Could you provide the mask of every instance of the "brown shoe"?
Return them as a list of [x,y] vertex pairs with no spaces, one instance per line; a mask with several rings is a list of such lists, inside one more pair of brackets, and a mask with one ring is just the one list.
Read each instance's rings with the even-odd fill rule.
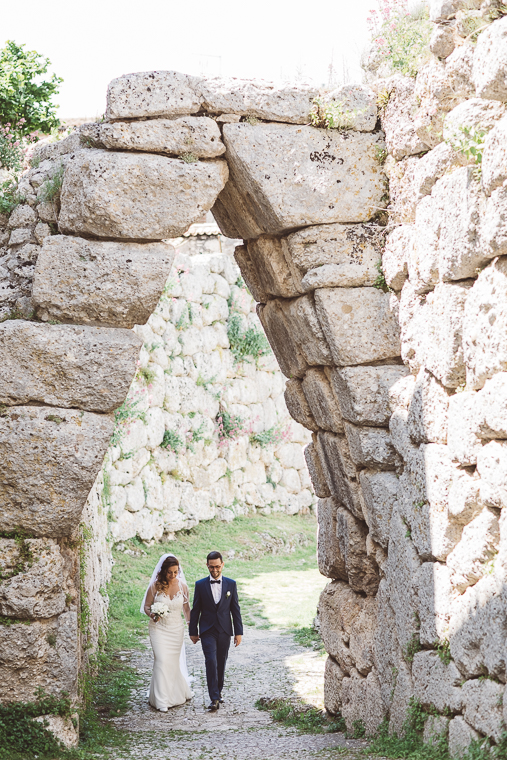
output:
[[219,708],[220,704],[219,700],[212,700],[208,707],[208,710],[211,712],[217,711]]

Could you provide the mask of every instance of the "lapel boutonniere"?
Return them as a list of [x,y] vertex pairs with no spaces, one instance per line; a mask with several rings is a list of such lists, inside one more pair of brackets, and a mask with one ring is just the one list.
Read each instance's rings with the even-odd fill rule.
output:
[[227,591],[226,595],[227,599],[230,595],[230,591]]

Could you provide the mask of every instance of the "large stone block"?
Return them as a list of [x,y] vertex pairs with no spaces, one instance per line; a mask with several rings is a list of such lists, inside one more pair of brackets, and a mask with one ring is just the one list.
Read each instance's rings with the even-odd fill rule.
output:
[[182,234],[211,208],[228,178],[227,163],[217,159],[204,162],[186,163],[182,160],[144,153],[115,153],[99,150],[86,150],[74,154],[66,164],[61,196],[61,210],[59,218],[60,232],[83,234],[109,238],[130,239],[161,239],[175,237]]
[[326,430],[340,434],[344,434],[343,422],[339,407],[328,380],[323,370],[319,368],[311,368],[306,373],[302,383],[302,389],[312,413],[313,418],[320,429]]
[[462,525],[466,525],[480,512],[482,508],[479,504],[479,494],[481,481],[477,472],[471,474],[465,469],[463,470],[457,470],[454,474],[449,492],[448,505],[448,513],[455,521]]
[[288,411],[295,420],[306,428],[315,432],[319,431],[319,427],[314,419],[300,380],[296,378],[289,378],[286,384],[284,396]]
[[489,259],[507,254],[507,185],[505,184],[492,192],[485,204],[485,210],[480,230],[480,234],[482,245],[486,255]]
[[399,735],[403,733],[405,721],[414,695],[414,689],[412,676],[409,666],[401,659],[396,667],[395,679],[392,689],[392,696],[389,714],[389,733],[395,733]]
[[272,300],[265,304],[258,304],[257,309],[258,315],[281,371],[288,378],[296,377],[302,379],[308,366],[302,352],[293,326],[286,319],[281,302],[277,300]]
[[478,400],[477,393],[470,391],[456,394],[449,399],[448,426],[447,443],[453,460],[462,465],[469,466],[476,464],[478,454],[482,447],[482,441],[476,436],[477,424],[477,408]]
[[380,428],[355,426],[349,423],[344,423],[346,435],[351,457],[357,467],[366,467],[384,470],[391,470],[400,464],[400,460],[391,440],[389,432]]
[[449,400],[449,392],[433,375],[423,367],[417,376],[408,415],[407,422],[411,439],[416,443],[440,443],[445,444],[447,440],[447,419]]
[[367,86],[355,84],[346,84],[332,91],[325,97],[325,101],[338,102],[346,115],[344,118],[347,128],[353,129],[359,131],[374,131],[378,117],[376,99],[375,93]]
[[266,303],[270,298],[269,294],[262,287],[258,271],[251,258],[245,245],[241,245],[235,247],[234,256],[235,260],[240,269],[243,278],[247,287],[255,301],[262,303]]
[[507,178],[507,149],[506,145],[507,137],[507,115],[504,115],[492,129],[486,137],[484,143],[483,155],[481,164],[482,168],[482,184],[485,192],[488,196],[495,190],[501,187]]
[[460,712],[463,706],[463,694],[461,688],[462,675],[452,662],[446,665],[440,658],[438,653],[434,651],[423,651],[415,654],[412,667],[412,672],[414,683],[415,696],[420,702],[422,706],[428,709],[432,706],[439,712],[452,711],[453,713]]
[[414,114],[417,108],[417,103],[414,93],[415,82],[413,77],[394,77],[388,84],[389,100],[381,116],[382,127],[386,135],[386,144],[388,152],[398,161],[406,156],[418,154],[427,150],[427,145],[417,134],[414,127]]
[[142,342],[139,337],[129,330],[68,325],[47,325],[21,320],[10,320],[0,324],[0,403],[10,405],[36,402],[59,407],[72,407],[99,412],[111,412],[123,402],[133,379]]
[[472,741],[476,741],[481,738],[480,734],[473,729],[465,720],[462,716],[456,716],[449,722],[449,752],[453,758],[461,758],[468,754],[467,750]]
[[507,102],[507,19],[503,18],[492,24],[479,36],[473,59],[473,79],[478,97]]
[[463,332],[463,348],[466,365],[466,374],[467,386],[473,389],[482,388],[486,380],[498,372],[507,369],[507,257],[501,257],[483,270],[468,294],[464,311]]
[[486,507],[483,511],[464,527],[460,541],[447,558],[447,565],[451,571],[451,582],[454,588],[461,594],[470,586],[474,584],[488,572],[488,564],[498,552],[500,534],[498,517],[494,510]]
[[503,581],[492,575],[488,574],[467,590],[453,602],[449,627],[449,638],[451,655],[461,673],[467,678],[475,678],[487,674],[505,681],[506,669],[505,643],[507,635],[507,594]]
[[341,554],[344,560],[348,582],[352,590],[365,593],[370,596],[374,596],[378,589],[379,579],[378,568],[374,558],[367,554],[366,539],[368,532],[366,526],[363,521],[359,520],[344,507],[338,507],[336,511],[336,533]]
[[347,581],[347,573],[345,564],[345,560],[341,551],[340,544],[337,534],[337,522],[336,515],[339,503],[334,497],[319,500],[317,509],[318,523],[317,556],[318,560],[319,570],[325,577]]
[[389,392],[393,385],[408,374],[409,370],[403,366],[384,366],[374,367],[363,366],[357,367],[343,367],[326,371],[330,379],[334,391],[339,403],[341,413],[344,419],[356,425],[381,426],[387,426],[391,415]]
[[170,116],[177,116],[196,113],[201,109],[201,99],[197,92],[198,78],[172,71],[152,71],[133,73],[119,77],[111,81],[108,87],[107,100],[106,118],[113,119]]
[[378,226],[371,224],[327,224],[318,225],[297,231],[282,239],[282,244],[286,250],[286,256],[300,271],[303,278],[302,284],[305,289],[313,289],[321,287],[352,287],[366,285],[373,285],[378,275],[377,265],[381,258],[381,240]]
[[71,610],[51,619],[33,622],[28,625],[21,623],[0,626],[0,699],[5,702],[34,701],[38,687],[42,688],[48,693],[59,697],[62,691],[66,691],[73,700],[77,698],[79,652],[80,646],[77,613]]
[[477,471],[480,477],[480,501],[486,505],[497,508],[502,508],[507,506],[507,442],[503,441],[492,441],[483,447],[477,456]]
[[277,234],[297,227],[340,222],[367,222],[376,212],[376,207],[383,206],[384,184],[385,180],[382,169],[375,157],[375,152],[382,139],[379,134],[330,132],[310,127],[294,127],[289,125],[261,124],[253,126],[246,123],[224,125],[224,139],[227,149],[228,164],[233,181],[240,195],[249,199],[249,210],[264,234]]
[[402,657],[396,634],[395,615],[389,600],[389,587],[386,579],[382,578],[380,582],[377,597],[377,617],[373,641],[373,659],[375,669],[379,676],[382,698],[384,705],[388,710],[391,705],[399,662],[402,661]]
[[[0,593],[0,615],[21,619],[50,618],[65,611],[66,604],[66,592],[76,596],[76,590],[64,555],[54,539],[25,539],[25,551],[28,557],[22,556],[20,544],[13,539],[0,539],[0,562],[1,570]],[[70,570],[76,570],[71,562]]]
[[325,499],[331,495],[316,446],[315,442],[311,442],[304,450],[305,458],[308,469],[314,490],[318,498]]
[[390,526],[391,530],[388,552],[388,559],[385,573],[389,591],[389,601],[395,616],[396,626],[396,638],[402,650],[406,650],[411,644],[418,632],[417,617],[417,576],[421,563],[413,543],[407,533],[407,526],[400,516],[398,508],[395,508],[392,513]]
[[0,419],[0,460],[2,464],[2,482],[0,486],[0,531],[12,531],[20,527],[32,535],[54,537],[70,535],[78,524],[87,497],[102,463],[114,426],[110,416],[60,408],[33,406],[9,407]]
[[449,622],[451,605],[453,593],[450,579],[451,573],[448,567],[438,562],[424,562],[417,573],[416,584],[418,607],[418,613],[420,625],[419,632],[420,643],[424,646],[434,646],[436,641],[446,638]]
[[353,668],[365,675],[372,669],[372,648],[376,617],[377,606],[375,598],[358,595],[344,582],[338,580],[332,582],[326,586],[320,597],[319,604],[319,610],[320,630],[326,651],[336,660],[345,674],[349,675]]
[[119,242],[98,242],[77,237],[57,236],[46,237],[36,263],[32,297],[39,317],[45,321],[52,320],[57,321],[131,328],[136,324],[145,324],[155,309],[169,275],[174,255],[174,246],[161,242],[144,244]]
[[248,254],[262,290],[271,295],[286,298],[294,298],[303,293],[305,289],[301,287],[301,277],[298,271],[290,263],[284,254],[284,248],[280,239],[267,236],[263,236],[247,243]]
[[351,458],[346,439],[331,433],[320,432],[317,436],[316,443],[316,448],[327,485],[331,495],[336,496],[340,502],[353,512],[360,520],[364,519],[361,490],[357,478],[358,472]]
[[[95,125],[93,138],[97,139],[105,148],[116,150],[133,150],[154,153],[162,153],[177,156],[188,153],[200,158],[212,158],[223,154],[225,149],[217,123],[212,119],[205,117],[186,116],[175,119],[166,119],[158,118],[151,121],[102,123]],[[81,128],[81,134],[86,135],[86,129]]]
[[503,721],[502,706],[505,686],[488,679],[467,681],[462,688],[464,708],[464,718],[474,729],[498,742],[505,728]]
[[[470,98],[457,106],[447,114],[444,120],[443,138],[448,144],[453,142],[462,140],[466,130],[473,130],[475,129],[487,132],[492,129],[505,113],[505,108],[504,104],[488,99],[474,98]],[[475,157],[471,156],[467,163],[475,164]]]
[[397,301],[395,297],[374,288],[327,288],[315,291],[315,301],[317,312],[330,346],[334,363],[339,366],[363,364],[394,358],[400,356],[399,330],[397,315]]
[[212,213],[221,231],[226,237],[246,240],[256,238],[266,232],[257,221],[255,204],[252,198],[241,193],[230,175],[228,180],[212,208]]
[[360,474],[360,481],[363,497],[363,507],[364,517],[369,528],[372,539],[386,549],[389,543],[391,514],[397,502],[398,490],[398,479],[394,472],[381,472],[362,470]]
[[301,352],[310,366],[330,365],[333,363],[331,352],[317,313],[312,293],[295,299],[281,301],[282,308],[287,322],[300,347]]
[[384,252],[382,258],[382,269],[387,285],[395,291],[401,290],[408,274],[407,264],[409,251],[413,244],[413,225],[402,225],[394,230],[387,238]]
[[333,658],[328,657],[325,664],[324,683],[324,704],[327,712],[333,715],[339,714],[342,703],[341,692],[342,694],[342,682],[345,675],[343,671],[338,664]]
[[475,418],[476,426],[474,432],[482,440],[507,438],[507,372],[499,372],[486,382],[483,388],[476,396],[476,405]]
[[358,722],[364,726],[367,736],[373,736],[384,719],[387,711],[383,703],[379,682],[376,673],[372,671],[364,678],[353,670],[352,677],[345,677],[342,682],[342,688],[341,693],[342,701],[341,714],[345,721],[348,733],[352,734]]

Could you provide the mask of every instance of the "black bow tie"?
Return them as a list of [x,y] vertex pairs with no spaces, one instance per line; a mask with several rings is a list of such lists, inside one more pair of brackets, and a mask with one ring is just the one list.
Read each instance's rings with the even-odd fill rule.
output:
[[213,584],[215,583],[220,584],[221,582],[221,580],[216,580],[210,579],[210,583]]

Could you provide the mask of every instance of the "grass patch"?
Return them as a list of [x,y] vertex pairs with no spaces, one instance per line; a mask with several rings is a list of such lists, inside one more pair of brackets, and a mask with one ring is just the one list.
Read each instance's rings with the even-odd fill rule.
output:
[[296,630],[293,635],[295,642],[302,646],[313,649],[323,654],[326,652],[319,632],[312,626],[308,626],[306,627],[302,627]]
[[256,362],[262,357],[272,352],[264,333],[255,327],[250,327],[244,330],[242,326],[242,319],[240,314],[232,314],[228,322],[227,333],[230,344],[230,349],[233,355],[235,364],[242,362]]
[[260,698],[256,703],[257,709],[270,712],[274,721],[281,723],[286,726],[296,728],[304,734],[329,733],[340,732],[345,731],[345,722],[341,715],[335,716],[334,720],[330,722],[322,711],[314,707],[304,705],[300,703],[294,703],[288,700]]

